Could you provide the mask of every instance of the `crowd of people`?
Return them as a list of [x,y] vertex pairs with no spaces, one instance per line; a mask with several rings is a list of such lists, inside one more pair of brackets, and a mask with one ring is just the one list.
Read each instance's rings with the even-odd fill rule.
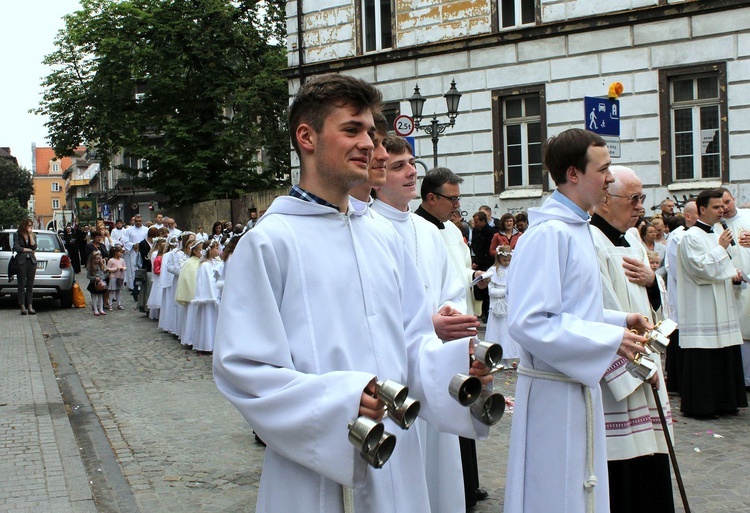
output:
[[[542,158],[557,188],[540,208],[495,218],[492,208],[482,205],[467,224],[460,215],[462,177],[443,166],[426,172],[418,191],[414,154],[406,140],[388,135],[379,91],[363,80],[339,75],[313,78],[300,88],[289,110],[290,136],[300,159],[300,179],[287,196],[276,198],[264,216],[252,216],[247,226],[215,224],[209,233],[173,232],[164,227],[143,227],[138,216],[127,230],[92,239],[86,260],[99,315],[112,306],[120,283],[134,290],[157,325],[200,351],[212,351],[216,384],[267,445],[256,511],[335,511],[456,513],[487,497],[479,483],[474,440],[486,437],[490,429],[447,394],[456,374],[473,375],[491,390],[490,368],[472,357],[479,321],[486,321],[485,339],[502,344],[504,364],[518,373],[505,494],[505,513],[541,511],[596,512],[674,511],[666,437],[659,414],[671,425],[670,391],[680,395],[681,412],[700,419],[735,413],[747,405],[746,388],[750,322],[747,274],[750,270],[750,214],[737,208],[728,189],[709,189],[685,204],[681,215],[671,200],[662,201],[659,215],[645,218],[643,185],[633,169],[612,165],[605,141],[591,132],[570,128],[545,142]],[[360,416],[398,432],[398,445],[384,467],[369,471],[346,430]],[[378,388],[388,379],[406,385],[423,406],[415,428],[402,431],[387,412]],[[668,317],[680,326],[671,334],[664,369],[659,354],[649,355],[647,334]],[[100,259],[108,243],[116,249],[111,264]],[[413,213],[408,205],[415,198],[422,200]]]
[[138,303],[138,308],[158,323],[159,328],[177,336],[184,345],[205,353],[213,352],[215,328],[223,281],[225,263],[239,239],[252,225],[257,217],[252,215],[248,225],[233,225],[225,220],[215,222],[209,235],[200,225],[195,232],[178,230],[175,220],[158,214],[153,222],[144,223],[140,215],[133,216],[128,226],[118,219],[113,229],[109,231],[103,219],[99,219],[94,227],[68,225],[63,236],[69,254],[77,267],[76,272],[85,271],[91,306],[94,316],[106,316],[108,312],[125,309],[122,295],[129,292]]

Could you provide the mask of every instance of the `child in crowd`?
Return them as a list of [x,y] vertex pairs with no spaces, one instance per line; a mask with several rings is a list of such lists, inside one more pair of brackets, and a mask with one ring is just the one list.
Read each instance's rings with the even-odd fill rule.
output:
[[500,245],[496,250],[495,265],[488,270],[491,274],[490,281],[488,287],[490,299],[490,313],[487,324],[485,341],[499,343],[503,349],[503,365],[515,368],[520,357],[520,349],[516,342],[511,339],[508,330],[506,287],[507,274],[511,259],[512,250],[509,245]]
[[195,295],[188,308],[185,332],[183,342],[193,346],[193,349],[202,352],[212,352],[214,345],[214,334],[218,317],[218,307],[219,299],[217,283],[223,263],[219,256],[219,241],[213,240],[202,250],[202,257],[197,273]]
[[87,288],[91,295],[93,311],[95,316],[107,315],[104,309],[104,294],[107,289],[106,279],[107,277],[107,272],[100,250],[93,250],[89,256],[86,267],[87,271],[87,277],[89,281]]
[[168,238],[167,245],[162,256],[159,284],[162,294],[160,302],[160,310],[158,327],[163,330],[170,333],[175,333],[174,328],[176,316],[176,306],[174,302],[174,290],[176,286],[174,279],[177,274],[170,271],[174,266],[173,262],[180,258],[179,239],[179,235],[173,235]]
[[203,244],[202,240],[198,240],[192,234],[185,245],[185,251],[188,257],[181,267],[177,281],[175,296],[175,300],[177,304],[177,313],[176,334],[182,341],[183,345],[191,345],[189,341],[184,337],[186,325],[188,324],[187,313],[187,307],[194,298],[198,267],[200,263],[201,252]]
[[148,318],[158,320],[160,314],[162,290],[160,286],[160,282],[163,254],[167,246],[166,239],[162,237],[158,237],[153,240],[153,247],[150,256],[150,260],[152,264],[152,285],[147,300]]
[[661,305],[659,309],[654,312],[654,317],[653,322],[654,324],[666,318],[667,314],[665,313],[669,311],[666,289],[666,285],[663,278],[657,271],[662,267],[663,269],[661,255],[655,251],[647,251],[650,268],[656,273],[656,278],[659,288],[661,299]]
[[117,310],[125,310],[121,298],[121,292],[124,285],[124,281],[126,266],[122,257],[123,253],[123,246],[114,246],[111,251],[110,257],[106,264],[106,269],[109,274],[109,286],[110,296],[110,300],[108,310],[112,312],[114,302],[117,301]]

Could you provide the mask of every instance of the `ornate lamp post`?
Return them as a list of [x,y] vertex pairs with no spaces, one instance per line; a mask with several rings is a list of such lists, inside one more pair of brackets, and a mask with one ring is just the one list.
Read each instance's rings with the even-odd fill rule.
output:
[[444,133],[446,128],[455,126],[455,120],[458,115],[458,110],[461,94],[456,88],[455,80],[453,80],[450,88],[444,95],[447,105],[449,122],[440,123],[434,113],[432,119],[429,125],[420,125],[420,122],[423,118],[422,113],[426,98],[421,95],[417,84],[415,87],[414,93],[409,99],[415,128],[424,132],[432,137],[433,147],[433,155],[434,167],[438,166],[437,158],[438,152],[438,143],[440,134]]

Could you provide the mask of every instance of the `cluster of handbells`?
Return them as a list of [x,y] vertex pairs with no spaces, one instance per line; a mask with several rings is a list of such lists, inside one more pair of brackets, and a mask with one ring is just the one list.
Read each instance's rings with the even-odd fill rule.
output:
[[653,329],[645,332],[644,336],[648,339],[643,345],[645,353],[637,353],[632,361],[628,362],[626,369],[635,377],[644,380],[648,380],[658,371],[652,355],[658,357],[665,352],[670,341],[668,337],[677,327],[677,323],[669,319],[664,319],[655,325]]
[[[485,388],[478,377],[464,374],[456,374],[449,383],[449,394],[463,406],[469,407],[473,416],[485,425],[491,426],[499,422],[505,410],[505,399],[503,395],[490,389]],[[363,416],[348,424],[349,432],[348,439],[359,451],[368,464],[376,468],[381,468],[389,459],[396,445],[396,436],[384,430],[384,424]],[[420,402],[408,396],[408,387],[391,380],[376,382],[376,395],[384,402],[387,416],[393,420],[401,429],[409,429],[419,415]],[[491,375],[505,368],[501,364],[503,351],[501,346],[495,343],[481,342],[474,337],[474,353],[471,358],[483,362],[490,370]]]

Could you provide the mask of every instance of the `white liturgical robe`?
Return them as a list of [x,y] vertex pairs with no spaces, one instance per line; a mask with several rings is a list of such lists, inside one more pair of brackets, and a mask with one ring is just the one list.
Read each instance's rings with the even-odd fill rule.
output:
[[597,512],[609,512],[608,478],[603,414],[599,382],[612,362],[623,336],[626,314],[603,309],[597,258],[587,221],[557,199],[554,193],[541,208],[529,210],[530,226],[515,248],[508,275],[509,334],[521,347],[520,367],[564,374],[579,383],[570,383],[526,376],[519,373],[510,442],[504,513],[583,513],[586,509],[585,482],[589,476],[587,469],[586,416],[583,385],[592,393],[594,440],[595,507]]
[[126,267],[125,284],[132,288],[134,284],[134,278],[136,266],[138,260],[139,248],[139,243],[146,238],[148,232],[148,228],[142,224],[140,228],[134,225],[126,229],[122,240],[126,253]]
[[[743,283],[741,286],[735,287],[738,298],[737,306],[739,322],[743,340],[742,353],[745,382],[745,387],[750,386],[750,284]],[[734,239],[738,241],[742,232],[750,232],[750,209],[737,209],[735,217],[724,217],[728,227],[732,232]],[[750,248],[742,247],[737,241],[735,245],[726,249],[732,258],[732,262],[735,267],[741,269],[746,275],[750,276]],[[718,234],[723,228],[718,225],[713,228]]]
[[735,267],[727,252],[718,242],[719,235],[715,233],[707,233],[696,225],[687,230],[678,247],[678,288],[677,295],[680,320],[680,332],[679,339],[680,347],[684,349],[715,349],[743,344],[737,314],[735,293],[731,278],[736,275]]
[[291,197],[277,198],[256,226],[241,239],[228,265],[217,328],[213,362],[214,375],[219,390],[236,406],[267,445],[256,510],[271,513],[291,511],[343,512],[343,486],[353,487],[354,510],[358,513],[430,512],[423,460],[417,430],[401,430],[386,417],[385,429],[398,437],[394,453],[382,469],[371,469],[348,439],[348,423],[356,419],[363,390],[373,378],[394,380],[409,387],[411,396],[422,402],[421,416],[442,431],[473,437],[486,436],[488,428],[473,420],[468,410],[449,397],[448,384],[455,373],[468,371],[468,345],[464,340],[442,344],[433,331],[429,306],[418,272],[393,228],[350,207],[345,215],[329,207]]
[[471,254],[468,246],[464,240],[459,228],[455,226],[452,222],[449,221],[444,223],[444,229],[439,230],[447,249],[450,261],[464,288],[464,294],[466,305],[464,309],[459,309],[470,315],[474,315],[481,311],[481,307],[477,307],[474,300],[472,288],[470,284],[473,280],[475,271],[472,268]]
[[[454,271],[449,260],[446,248],[436,227],[421,217],[408,211],[404,212],[376,199],[370,207],[391,223],[404,242],[406,248],[418,268],[430,303],[431,313],[435,315],[442,306],[449,306],[463,312],[465,307],[464,290],[458,276]],[[465,499],[459,442],[455,435],[439,432],[425,422],[420,422],[417,426],[420,430],[425,457],[431,513],[454,513],[465,509]]]
[[[668,451],[652,390],[651,385],[631,375],[626,368],[627,360],[617,355],[612,364],[607,370],[602,381],[602,393],[607,441],[608,460],[624,460]],[[624,236],[631,247],[615,246],[599,228],[592,226],[591,230],[599,262],[605,308],[626,312],[639,312],[649,316],[653,315],[646,288],[628,281],[622,266],[624,257],[636,258],[648,266],[648,259],[644,246],[629,232]],[[671,411],[664,381],[660,358],[654,357],[661,384],[659,395],[667,421],[671,427]]]

